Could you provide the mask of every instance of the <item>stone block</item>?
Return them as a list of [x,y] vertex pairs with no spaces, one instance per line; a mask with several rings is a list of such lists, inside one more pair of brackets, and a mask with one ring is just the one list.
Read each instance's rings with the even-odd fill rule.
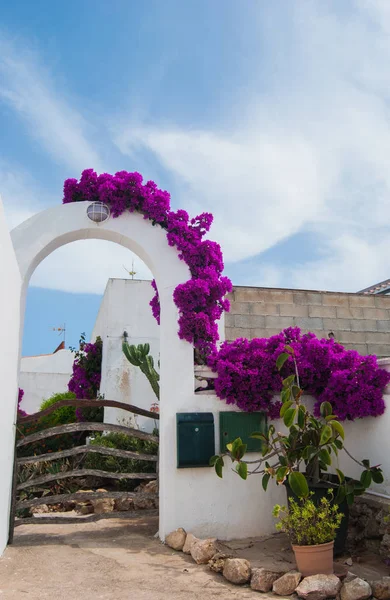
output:
[[294,291],[293,294],[293,300],[294,304],[318,305],[322,305],[322,295],[320,292],[298,291]]
[[336,319],[324,318],[323,321],[323,326],[325,330],[334,332],[335,330],[340,331],[345,331],[343,330],[349,331],[351,328],[351,321],[348,319]]
[[249,313],[248,315],[243,315],[237,314],[235,315],[234,316],[234,326],[237,328],[248,328],[248,330],[251,326],[250,317]]
[[349,296],[345,294],[328,293],[324,293],[322,298],[323,302],[324,305],[329,306],[343,307],[347,308],[349,305]]
[[389,309],[390,311],[390,295],[375,295],[375,306],[379,308]]
[[332,306],[317,305],[315,306],[309,306],[309,316],[312,317],[317,317],[336,318],[337,314],[336,311],[336,307]]
[[373,354],[379,357],[390,357],[390,342],[388,345],[374,344],[368,344],[368,352],[369,354]]
[[262,301],[259,298],[259,291],[257,288],[243,287],[234,287],[234,300],[238,303],[242,302],[249,303],[258,301]]
[[290,290],[280,289],[271,289],[263,288],[261,291],[261,301],[265,303],[285,304],[286,303],[293,304],[293,292]]
[[255,328],[250,330],[250,339],[259,338],[268,338],[272,336],[277,335],[282,331],[278,328],[273,328],[265,329],[259,328]]
[[249,318],[250,328],[264,328],[265,326],[265,318],[267,317],[260,315],[250,315]]
[[230,313],[225,313],[225,328],[228,327],[234,327],[234,322],[235,324],[234,318],[235,320],[235,315]]
[[373,320],[363,319],[357,319],[355,320],[351,320],[351,330],[354,331],[377,331],[377,321]]
[[345,347],[347,349],[351,350],[355,350],[360,353],[363,357],[369,354],[367,344],[361,344],[345,343],[341,341],[340,341]]
[[250,329],[248,328],[238,328],[234,327],[236,328],[226,328],[225,331],[226,340],[232,341],[238,338],[250,338]]
[[390,344],[390,334],[386,332],[368,332],[364,335],[366,335],[366,342],[368,343],[383,344]]
[[338,318],[354,318],[358,319],[363,318],[363,308],[361,307],[351,307],[347,308],[343,307],[336,307],[337,317]]
[[381,308],[363,308],[363,314],[365,319],[388,319],[389,317],[389,311]]
[[230,313],[233,314],[237,314],[241,315],[248,314],[251,312],[251,303],[249,302],[241,302],[233,301],[235,302],[231,302],[231,306]]
[[309,317],[309,306],[302,304],[280,304],[280,315],[284,316],[301,317]]
[[366,343],[366,332],[348,331],[343,331],[339,333],[334,332],[335,334],[335,339],[343,343]]
[[378,319],[377,324],[378,331],[389,332],[390,332],[390,320],[379,320]]
[[349,298],[349,306],[352,307],[375,307],[375,296],[371,295],[361,295],[357,294],[355,295],[350,295]]
[[276,315],[280,314],[280,307],[278,304],[270,303],[257,303],[257,302],[251,304],[251,314],[256,315]]
[[310,331],[314,329],[318,330],[322,330],[323,328],[323,321],[321,318],[301,317],[295,317],[294,321],[295,325],[305,330]]
[[265,316],[265,326],[268,330],[268,328],[278,329],[280,333],[280,331],[286,327],[293,326],[294,322],[294,317],[270,316]]

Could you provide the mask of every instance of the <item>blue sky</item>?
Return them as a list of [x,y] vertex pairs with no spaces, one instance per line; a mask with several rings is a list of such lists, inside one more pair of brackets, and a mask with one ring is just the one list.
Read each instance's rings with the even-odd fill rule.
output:
[[[390,235],[387,219],[390,187],[390,107],[389,103],[390,7],[387,0],[312,0],[261,2],[253,0],[150,0],[143,2],[136,0],[71,0],[65,3],[38,0],[4,4],[0,24],[0,191],[11,228],[41,209],[61,202],[63,179],[78,176],[85,167],[110,172],[124,169],[138,171],[172,193],[172,205],[196,213],[208,209],[216,216],[212,234],[223,246],[227,272],[236,284],[355,291],[389,276]],[[59,340],[48,328],[67,322],[69,344],[76,344],[81,330],[90,333],[107,278],[126,276],[123,266],[131,267],[132,254],[109,243],[87,241],[62,247],[39,265],[31,281],[26,317],[24,354],[51,352]],[[147,269],[136,259],[138,277],[148,277]]]

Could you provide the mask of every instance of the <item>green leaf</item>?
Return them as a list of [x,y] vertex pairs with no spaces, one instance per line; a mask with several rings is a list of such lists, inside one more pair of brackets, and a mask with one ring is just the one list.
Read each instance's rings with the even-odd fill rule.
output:
[[367,470],[363,471],[360,477],[360,481],[363,487],[366,489],[371,485],[372,479],[372,475],[370,470]]
[[226,448],[231,454],[233,450],[233,445],[232,443],[228,443],[227,445],[226,443]]
[[330,425],[339,436],[344,440],[345,435],[343,425],[342,427],[341,423],[336,420],[332,420],[331,422],[330,420]]
[[323,445],[327,443],[332,436],[332,431],[330,426],[329,425],[325,425],[322,429],[320,440],[320,445]]
[[287,389],[283,389],[281,395],[281,399],[282,403],[283,403],[287,402],[290,398],[291,394],[291,392],[289,388],[285,388]]
[[345,481],[345,477],[343,472],[340,470],[336,468],[336,470],[340,483],[343,483]]
[[270,475],[269,473],[265,473],[262,478],[262,486],[265,492],[267,489],[267,487],[270,479]]
[[294,471],[289,474],[288,481],[291,488],[294,494],[299,497],[307,497],[309,494],[309,489],[307,481],[304,475],[298,471]]
[[287,461],[284,455],[280,455],[279,457],[279,461],[282,467],[287,466]]
[[296,413],[296,409],[294,408],[289,408],[284,415],[284,416],[283,420],[286,427],[291,427],[294,421]]
[[325,421],[328,422],[332,420],[333,420],[337,419],[336,415],[335,415],[331,414],[333,415],[329,415],[325,417]]
[[341,450],[343,448],[343,444],[340,439],[336,439],[335,438],[334,443],[339,450]]
[[286,387],[292,385],[295,380],[295,374],[293,374],[289,376],[282,381],[284,387]]
[[219,459],[219,455],[215,455],[210,458],[209,463],[210,466],[214,466],[218,459]]
[[276,472],[276,478],[278,482],[280,482],[284,481],[288,471],[288,467],[282,466],[278,468]]
[[241,444],[241,445],[237,450],[236,454],[237,460],[241,460],[245,454],[247,449],[247,444]]
[[302,395],[302,391],[300,387],[296,385],[293,385],[291,389],[293,395],[295,399],[296,399]]
[[362,459],[362,463],[366,469],[370,469],[370,461],[368,459],[364,459],[363,461]]
[[354,494],[347,494],[346,496],[347,504],[350,506],[352,506],[354,502]]
[[223,458],[222,457],[218,457],[218,459],[215,463],[215,470],[217,474],[221,479],[222,477],[222,471],[224,464]]
[[320,406],[320,413],[323,418],[332,414],[332,407],[330,403],[328,402],[322,402]]
[[250,436],[250,438],[257,439],[267,442],[268,440],[267,436],[264,433],[260,432],[253,432]]
[[300,406],[298,410],[298,426],[302,429],[304,428],[305,422],[305,410],[304,406],[302,411],[302,406]]
[[248,471],[247,463],[241,462],[237,465],[236,470],[237,472],[242,479],[246,480],[247,479]]
[[346,493],[345,486],[340,486],[335,497],[335,503],[339,505],[340,504],[343,502],[346,496]]
[[326,465],[330,466],[332,462],[331,459],[329,452],[324,448],[320,450],[319,455],[320,460]]
[[283,353],[279,355],[276,361],[276,365],[279,371],[281,370],[285,363],[288,359],[289,358],[289,354],[287,353]]
[[289,352],[290,354],[294,355],[295,352],[294,351],[293,347],[289,345],[286,345],[285,348],[285,350]]
[[379,469],[372,469],[371,471],[372,477],[372,481],[373,479],[374,483],[379,484],[383,483],[384,479],[382,471]]
[[288,401],[283,404],[280,410],[280,417],[283,418],[287,410],[293,405],[293,401]]

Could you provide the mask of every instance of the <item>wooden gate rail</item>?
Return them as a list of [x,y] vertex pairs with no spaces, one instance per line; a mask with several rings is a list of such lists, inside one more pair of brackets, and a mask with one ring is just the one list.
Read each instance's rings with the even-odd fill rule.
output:
[[83,446],[77,446],[67,450],[43,454],[20,458],[17,459],[18,466],[33,463],[46,462],[77,455],[79,454],[96,453],[120,458],[154,462],[158,462],[158,456],[146,454],[135,451],[130,451],[96,445],[87,445]]
[[[157,516],[158,518],[159,513],[158,509],[141,509],[143,510],[121,511],[109,513],[94,513],[87,515],[80,515],[69,517],[65,517],[42,515],[35,517],[28,517],[21,519],[16,519],[14,527],[27,524],[73,524],[79,522],[85,523],[94,522],[103,519],[132,519],[136,517],[142,517]],[[50,514],[55,515],[55,512]]]
[[88,476],[108,479],[125,480],[137,479],[156,480],[156,473],[119,473],[102,470],[92,469],[74,469],[74,470],[59,472],[41,476],[40,477],[32,478],[22,483],[17,485],[17,491],[18,491],[32,487],[43,485],[46,483],[74,477],[86,477]]
[[159,438],[153,435],[133,428],[105,423],[97,422],[78,422],[46,429],[36,433],[26,436],[18,441],[16,445],[18,448],[27,444],[58,435],[68,433],[88,431],[110,431],[118,433],[121,433],[147,441],[159,443]]
[[45,504],[58,504],[64,502],[71,502],[81,500],[92,500],[104,498],[123,499],[129,498],[150,499],[155,499],[157,494],[150,494],[142,492],[117,492],[113,491],[99,492],[94,492],[80,491],[72,494],[62,494],[18,501],[16,504],[16,509],[22,509]]
[[97,407],[112,407],[127,411],[137,415],[151,418],[155,420],[159,420],[159,413],[146,410],[135,406],[120,402],[109,400],[68,399],[69,400],[62,400],[39,412],[28,415],[22,417],[18,417],[18,423],[22,424],[32,422],[40,419],[40,418],[48,415],[60,408],[71,406],[78,408]]

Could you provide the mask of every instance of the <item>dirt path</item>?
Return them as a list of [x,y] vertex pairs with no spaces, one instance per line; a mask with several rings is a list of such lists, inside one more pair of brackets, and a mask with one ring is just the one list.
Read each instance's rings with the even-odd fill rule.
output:
[[9,546],[0,562],[0,600],[108,600],[209,600],[214,599],[241,600],[258,598],[258,594],[249,589],[232,586],[206,567],[196,566],[190,558],[180,553],[176,553],[161,544],[154,536],[157,530],[157,519],[149,518],[144,520],[130,521],[113,520],[87,524],[67,525],[27,525],[16,528],[14,546]]

